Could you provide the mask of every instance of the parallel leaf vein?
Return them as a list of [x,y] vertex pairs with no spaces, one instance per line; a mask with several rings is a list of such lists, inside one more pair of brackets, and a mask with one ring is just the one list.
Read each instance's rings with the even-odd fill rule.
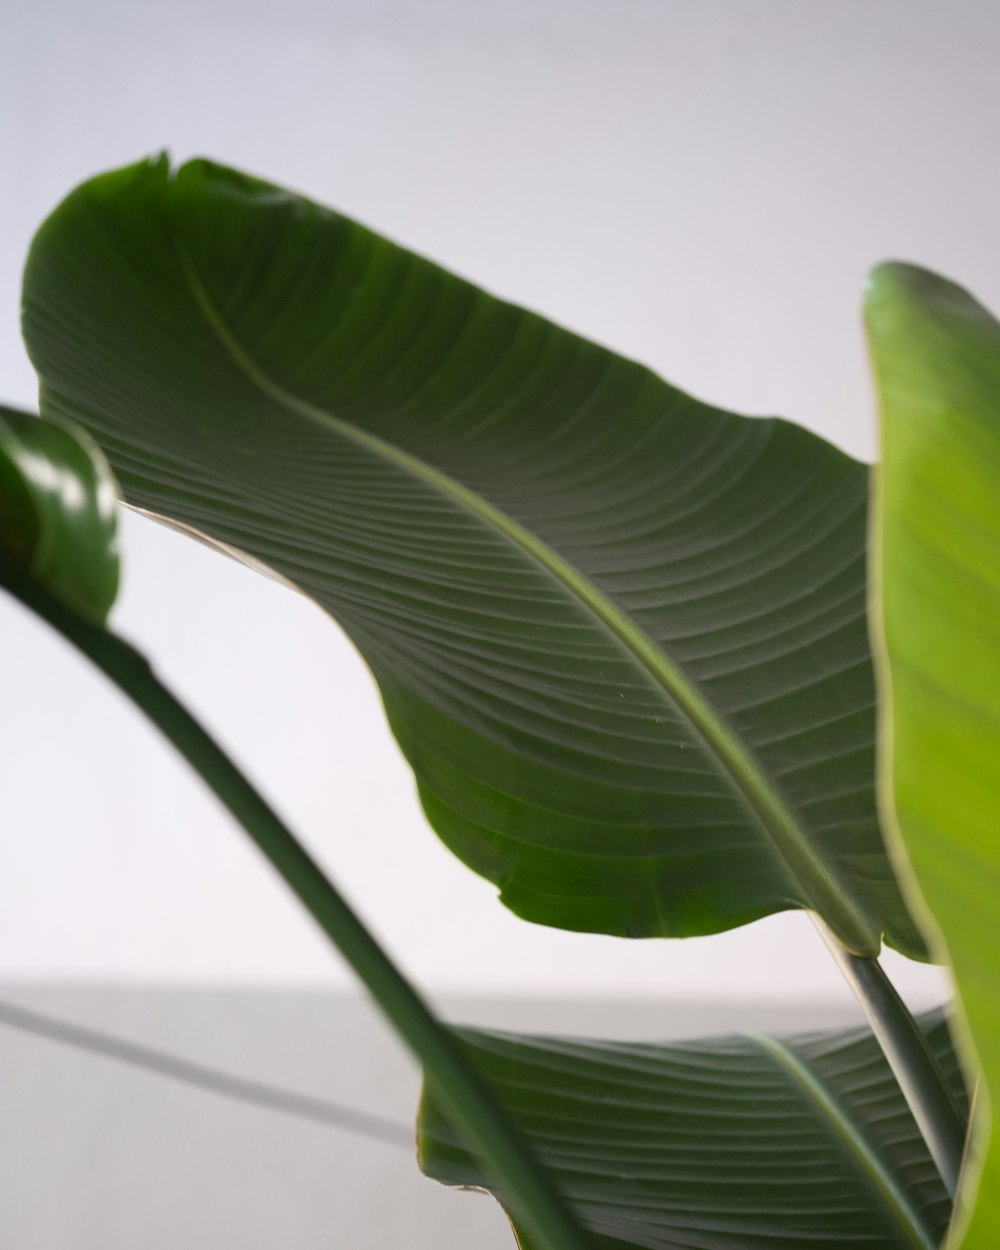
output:
[[817,852],[778,792],[770,784],[749,751],[691,679],[612,600],[558,552],[488,500],[419,457],[287,391],[260,368],[234,336],[212,302],[185,247],[174,238],[175,253],[193,297],[220,344],[248,379],[281,406],[328,430],[417,479],[505,537],[560,584],[567,594],[586,609],[648,673],[701,739],[740,799],[751,811],[790,876],[804,894],[804,898],[852,949],[870,951],[878,942],[855,899]]

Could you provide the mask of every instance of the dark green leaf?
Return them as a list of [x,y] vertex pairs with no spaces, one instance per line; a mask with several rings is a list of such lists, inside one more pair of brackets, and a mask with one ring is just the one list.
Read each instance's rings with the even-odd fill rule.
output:
[[64,423],[41,419],[0,406],[0,584],[11,571],[32,579],[91,620],[103,623],[117,594],[119,571],[117,543],[116,486],[104,457],[84,433]]
[[338,618],[369,662],[433,825],[456,854],[499,886],[507,906],[535,922],[632,936],[687,935],[723,930],[785,907],[814,908],[853,951],[876,952],[882,935],[904,952],[924,951],[885,857],[873,799],[873,683],[865,620],[866,469],[808,432],[781,421],[745,419],[691,400],[644,369],[485,293],[345,219],[282,190],[202,161],[172,173],[164,158],[95,179],[70,196],[38,232],[25,274],[25,336],[43,383],[43,410],[79,418],[104,444],[131,501],[255,557],[304,590]]
[[[877,1044],[865,1029],[780,1040],[761,1034],[668,1045],[628,1044],[463,1031],[470,1052],[533,1145],[581,1219],[606,1250],[794,1250],[851,1247],[885,1250],[936,1247],[948,1223],[950,1204],[935,1167]],[[420,1162],[425,1173],[447,1184],[496,1190],[425,1092],[419,1128]],[[937,1014],[921,1022],[964,1107],[962,1080],[944,1023]]]
[[968,1250],[993,1250],[1000,1242],[1000,1135],[995,1104],[1000,1092],[1000,952],[995,933],[1000,885],[1000,323],[966,292],[945,279],[908,265],[892,264],[874,273],[866,311],[881,401],[884,466],[877,514],[884,632],[885,748],[881,760],[884,799],[895,815],[921,891],[933,913],[953,968],[984,1077],[994,1102],[992,1138],[986,1114],[980,1117],[977,1158],[961,1200],[971,1212],[979,1166],[985,1160],[978,1202],[963,1246]]

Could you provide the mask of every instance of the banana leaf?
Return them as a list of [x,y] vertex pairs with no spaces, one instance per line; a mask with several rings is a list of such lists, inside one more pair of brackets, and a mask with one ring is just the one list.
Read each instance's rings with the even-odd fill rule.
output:
[[482,291],[338,214],[256,179],[201,160],[174,171],[162,157],[91,180],[69,196],[35,236],[23,290],[25,340],[41,380],[42,412],[79,420],[105,448],[130,502],[265,565],[335,615],[369,664],[432,825],[457,856],[497,885],[505,905],[534,922],[635,937],[694,935],[724,930],[784,908],[816,911],[852,952],[875,954],[882,939],[918,958],[927,954],[887,861],[874,800],[874,685],[865,618],[868,470],[810,432],[778,419],[747,419],[694,400],[640,366]]

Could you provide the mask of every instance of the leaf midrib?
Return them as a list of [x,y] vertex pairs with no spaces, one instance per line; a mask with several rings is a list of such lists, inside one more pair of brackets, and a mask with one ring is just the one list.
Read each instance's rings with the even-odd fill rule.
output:
[[751,753],[685,673],[609,598],[561,555],[488,500],[415,455],[349,423],[284,389],[262,370],[239,343],[212,302],[185,247],[172,231],[169,236],[182,272],[197,305],[217,340],[250,381],[284,408],[322,426],[421,480],[508,539],[559,583],[601,623],[658,684],[717,761],[737,795],[750,810],[784,866],[809,903],[852,951],[877,954],[879,941],[852,896],[817,852],[780,795],[768,782]]
[[915,1250],[936,1250],[938,1240],[914,1206],[910,1198],[892,1174],[864,1133],[824,1084],[793,1050],[778,1039],[766,1034],[748,1032],[744,1036],[771,1057],[845,1148],[857,1168],[877,1192],[893,1224],[897,1226]]

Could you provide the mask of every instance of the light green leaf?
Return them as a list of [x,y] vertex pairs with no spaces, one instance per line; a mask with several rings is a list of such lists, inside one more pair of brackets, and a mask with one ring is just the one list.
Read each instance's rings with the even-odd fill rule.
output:
[[29,577],[94,622],[103,623],[117,595],[119,572],[115,481],[101,452],[82,431],[62,422],[47,421],[0,406],[0,585],[13,576]]
[[[881,759],[885,803],[894,813],[921,891],[933,914],[952,964],[986,1083],[995,1100],[1000,1093],[1000,951],[995,930],[1000,900],[1000,324],[964,290],[925,270],[894,263],[874,272],[867,304],[867,319],[881,403],[883,454],[877,532],[881,571],[880,613],[884,647],[885,750]],[[991,1145],[984,1096],[976,1157],[986,1157],[978,1204],[963,1246],[970,1250],[993,1250],[1000,1241],[1000,1146]],[[971,1170],[964,1198],[970,1209],[978,1163]]]
[[[867,1030],[857,1029],[781,1040],[765,1035],[744,1035],[671,1045],[629,1044],[463,1031],[470,1053],[547,1166],[581,1220],[605,1250],[819,1250],[823,1247],[924,1250],[936,1247],[948,1222],[950,1205],[939,1176],[879,1048]],[[503,1200],[426,1092],[419,1127],[420,1162],[425,1173],[449,1185],[484,1187]],[[944,1023],[936,1014],[920,1023],[964,1106],[961,1078]]]
[[24,331],[43,384],[43,411],[79,418],[104,445],[131,501],[262,561],[335,614],[370,664],[432,824],[455,853],[499,886],[504,903],[534,922],[633,936],[689,935],[723,930],[786,907],[815,909],[852,951],[875,953],[881,938],[918,957],[925,947],[900,899],[874,809],[874,691],[865,620],[866,469],[808,432],[781,421],[744,419],[690,399],[644,369],[485,293],[338,215],[270,185],[202,161],[172,172],[163,158],[92,180],[71,195],[39,230],[25,271]]

